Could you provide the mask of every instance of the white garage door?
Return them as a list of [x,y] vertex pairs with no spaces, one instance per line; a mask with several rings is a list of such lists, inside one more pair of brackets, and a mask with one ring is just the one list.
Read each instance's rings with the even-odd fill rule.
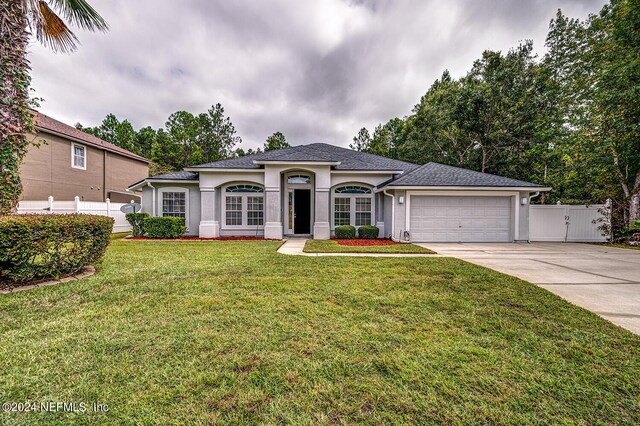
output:
[[410,196],[410,236],[412,241],[420,242],[512,242],[511,221],[511,197],[467,196],[414,196]]

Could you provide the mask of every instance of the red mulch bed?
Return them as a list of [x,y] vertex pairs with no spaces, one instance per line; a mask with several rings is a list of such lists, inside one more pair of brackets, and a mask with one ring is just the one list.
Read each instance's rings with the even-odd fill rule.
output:
[[347,246],[380,246],[395,245],[400,243],[398,243],[388,239],[339,239],[331,238],[335,241],[340,245]]
[[125,239],[130,240],[158,241],[276,241],[272,239],[266,239],[262,237],[244,236],[231,237],[203,238],[192,236],[184,236],[180,238],[174,239],[156,238],[127,236]]

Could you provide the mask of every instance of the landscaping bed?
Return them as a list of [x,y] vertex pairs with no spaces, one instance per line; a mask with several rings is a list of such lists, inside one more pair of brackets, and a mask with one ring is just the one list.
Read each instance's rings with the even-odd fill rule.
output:
[[640,368],[640,337],[631,333],[530,283],[453,258],[315,257],[276,255],[279,241],[222,241],[215,245],[184,241],[159,244],[113,239],[97,275],[60,285],[0,296],[0,387],[3,401],[52,401],[108,404],[109,412],[0,412],[0,424],[600,424],[639,424],[638,375]]
[[413,244],[405,243],[399,243],[384,239],[332,239],[330,240],[308,240],[305,245],[304,252],[311,253],[384,253],[427,254],[435,254],[433,251]]

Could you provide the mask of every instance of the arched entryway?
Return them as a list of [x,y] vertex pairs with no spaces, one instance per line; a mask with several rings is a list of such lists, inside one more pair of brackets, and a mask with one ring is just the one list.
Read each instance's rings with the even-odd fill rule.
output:
[[283,172],[284,215],[284,231],[285,235],[311,235],[314,221],[314,205],[315,201],[314,192],[314,174],[310,172],[301,170]]

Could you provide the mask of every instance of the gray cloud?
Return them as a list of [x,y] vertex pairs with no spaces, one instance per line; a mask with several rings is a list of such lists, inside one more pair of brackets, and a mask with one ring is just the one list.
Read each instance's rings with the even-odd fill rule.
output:
[[40,110],[71,124],[96,125],[110,111],[138,126],[161,127],[169,114],[181,109],[199,113],[220,101],[243,138],[243,148],[256,148],[274,131],[282,131],[293,144],[322,141],[347,146],[362,125],[370,128],[393,117],[407,115],[434,80],[447,68],[455,77],[464,74],[484,49],[506,50],[524,39],[533,39],[537,52],[541,53],[548,25],[559,7],[568,15],[583,18],[600,10],[605,1],[537,0],[426,1],[416,0],[326,0],[310,2],[278,0],[268,2],[208,0],[172,1],[92,0],[93,6],[109,21],[111,32],[95,34],[78,31],[80,50],[72,55],[55,55],[35,43],[30,44],[34,94],[46,99]]

